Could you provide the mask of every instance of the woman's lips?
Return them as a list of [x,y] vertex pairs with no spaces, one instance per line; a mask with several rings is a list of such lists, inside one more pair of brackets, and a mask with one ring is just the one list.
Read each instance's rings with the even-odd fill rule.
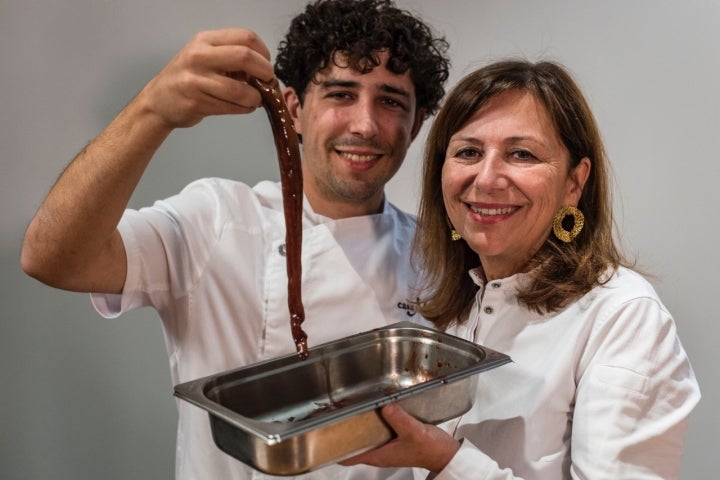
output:
[[518,206],[480,205],[476,204],[466,204],[469,214],[474,222],[480,225],[492,225],[503,222],[510,217],[522,207]]
[[506,215],[510,214],[520,208],[518,207],[481,207],[469,205],[470,210],[474,213],[484,216],[493,216]]

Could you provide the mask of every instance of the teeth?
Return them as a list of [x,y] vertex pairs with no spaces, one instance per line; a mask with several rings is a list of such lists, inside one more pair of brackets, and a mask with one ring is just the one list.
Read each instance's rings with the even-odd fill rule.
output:
[[353,162],[368,162],[376,158],[376,155],[361,155],[352,153],[344,152],[343,151],[342,155],[349,160]]
[[471,206],[471,210],[475,213],[486,216],[503,215],[511,213],[514,209],[513,207],[501,208],[496,208],[490,209],[473,207]]

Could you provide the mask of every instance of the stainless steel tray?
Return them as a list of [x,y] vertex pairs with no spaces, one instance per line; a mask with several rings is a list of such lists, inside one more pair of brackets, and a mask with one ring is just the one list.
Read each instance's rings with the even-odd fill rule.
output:
[[403,322],[324,344],[310,349],[309,357],[303,361],[293,354],[180,384],[174,388],[175,396],[208,411],[214,441],[221,450],[256,469],[272,475],[295,475],[335,462],[383,444],[393,437],[393,432],[380,417],[379,407],[396,401],[415,417],[427,423],[436,424],[463,414],[470,409],[476,394],[477,373],[497,367],[512,360],[506,355],[453,336],[408,322]]

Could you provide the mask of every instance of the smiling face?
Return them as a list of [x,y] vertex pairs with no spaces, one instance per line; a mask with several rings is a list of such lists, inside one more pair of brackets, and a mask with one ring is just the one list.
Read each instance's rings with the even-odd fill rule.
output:
[[443,197],[450,221],[472,249],[479,255],[487,279],[503,278],[521,271],[550,235],[553,216],[560,207],[566,205],[576,206],[590,170],[590,161],[585,157],[572,172],[569,167],[569,154],[559,137],[556,129],[543,105],[530,92],[511,90],[495,96],[451,136],[442,170]]
[[304,192],[316,212],[332,218],[339,218],[376,213],[382,209],[385,185],[399,169],[411,142],[417,134],[424,118],[424,112],[416,111],[415,91],[409,72],[400,75],[389,72],[383,65],[388,55],[380,53],[381,64],[367,73],[362,74],[350,68],[341,68],[334,64],[317,74],[314,81],[308,85],[302,106],[291,88],[284,95],[294,119],[296,131],[302,135]]

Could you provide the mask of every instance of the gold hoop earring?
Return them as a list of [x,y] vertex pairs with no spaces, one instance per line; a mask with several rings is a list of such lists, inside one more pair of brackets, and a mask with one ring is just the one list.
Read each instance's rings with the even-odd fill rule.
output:
[[[552,226],[554,234],[560,240],[566,243],[573,241],[580,233],[584,226],[584,215],[578,208],[568,205],[560,208],[554,217]],[[573,225],[571,230],[566,230],[563,225],[563,222],[569,215],[573,218]]]
[[448,226],[450,229],[450,240],[454,242],[462,239],[462,237],[454,228],[446,214],[446,222]]

